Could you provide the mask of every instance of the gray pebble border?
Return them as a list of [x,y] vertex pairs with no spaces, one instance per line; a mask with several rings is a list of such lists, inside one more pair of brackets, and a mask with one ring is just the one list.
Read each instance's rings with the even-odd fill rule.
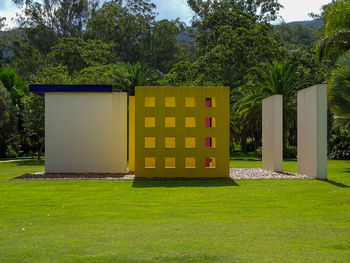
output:
[[[277,172],[266,170],[259,168],[230,168],[230,178],[233,179],[295,179],[313,179],[307,176],[295,173],[289,172]],[[27,174],[14,179],[92,179],[127,180],[131,180],[135,179],[135,175],[131,173],[127,174],[47,174],[43,171],[37,173],[31,174]],[[181,179],[187,179],[186,177]]]

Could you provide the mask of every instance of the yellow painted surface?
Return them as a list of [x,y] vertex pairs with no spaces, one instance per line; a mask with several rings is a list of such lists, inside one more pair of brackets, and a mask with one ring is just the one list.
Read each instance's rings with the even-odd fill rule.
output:
[[196,126],[196,118],[194,117],[185,117],[185,127],[188,128],[195,128]]
[[212,128],[215,128],[216,126],[216,118],[214,117],[213,116],[211,122],[212,120]]
[[175,128],[176,126],[176,118],[174,117],[165,117],[165,127],[168,128]]
[[212,148],[216,148],[216,138],[214,137],[212,137]]
[[155,97],[145,97],[145,107],[155,107]]
[[146,157],[145,160],[145,168],[155,168],[155,158],[153,157]]
[[185,97],[185,107],[196,107],[196,104],[195,97]]
[[176,107],[176,98],[174,97],[165,97],[165,107]]
[[165,157],[165,168],[176,168],[176,158],[172,157]]
[[46,154],[45,166],[46,172],[51,173],[123,173],[127,172],[127,93],[83,92],[48,92],[45,96],[45,140]]
[[129,171],[135,172],[135,97],[133,96],[129,96]]
[[216,98],[214,97],[212,97],[212,106],[213,108],[216,107]]
[[145,148],[155,148],[156,146],[155,137],[145,137]]
[[214,157],[212,158],[211,159],[211,168],[216,168],[216,158]]
[[176,138],[174,137],[165,137],[165,148],[176,148]]
[[185,160],[185,168],[196,168],[196,158],[194,157],[186,157]]
[[144,126],[147,128],[151,128],[155,127],[156,123],[155,125],[156,122],[155,117],[145,117],[144,120],[144,124],[145,122]]
[[185,137],[185,148],[196,148],[196,138],[194,137]]
[[[135,176],[148,178],[155,177],[186,177],[190,178],[201,177],[229,177],[229,107],[230,93],[228,87],[135,87],[136,121],[136,163]],[[145,148],[145,137],[155,137],[156,144],[154,148]],[[145,127],[144,117],[155,117],[155,128],[151,128]],[[216,168],[208,169],[205,168],[205,158],[210,157],[215,158],[214,164]],[[165,162],[165,158],[175,158],[176,167],[172,169],[166,168]],[[166,148],[165,137],[174,137],[176,143],[174,148]],[[145,97],[155,97],[155,107],[145,107]],[[216,128],[208,128],[205,126],[207,117],[215,117],[214,124]],[[166,97],[175,97],[175,107],[166,107]],[[212,148],[207,148],[205,144],[205,137],[215,137]],[[206,107],[206,98],[211,98],[215,97],[216,107]],[[153,158],[154,166],[150,165],[152,169],[146,168],[146,158]],[[195,141],[188,140],[185,138],[195,138]],[[185,146],[193,146],[195,143],[195,148],[188,148]],[[172,120],[167,120],[167,118],[175,118]]]

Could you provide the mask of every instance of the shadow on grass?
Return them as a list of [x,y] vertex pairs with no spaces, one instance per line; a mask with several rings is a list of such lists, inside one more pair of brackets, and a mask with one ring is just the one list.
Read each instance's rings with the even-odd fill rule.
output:
[[182,187],[210,187],[239,186],[234,180],[230,179],[204,179],[200,180],[196,179],[192,180],[162,180],[156,179],[158,180],[150,179],[135,179],[133,182],[132,187],[139,188],[165,187],[167,188]]
[[337,182],[330,180],[322,180],[322,181],[338,187],[343,188],[350,188],[350,186]]

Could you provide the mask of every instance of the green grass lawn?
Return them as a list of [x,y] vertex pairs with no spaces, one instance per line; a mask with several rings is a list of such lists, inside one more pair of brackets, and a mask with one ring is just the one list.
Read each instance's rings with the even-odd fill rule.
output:
[[[34,161],[0,163],[0,262],[183,262],[350,262],[350,161],[329,161],[329,181],[307,180],[241,180],[179,181],[134,181],[82,180],[11,180],[15,177],[27,173],[43,170],[43,163]],[[262,163],[251,156],[242,157],[237,156],[231,159],[231,166],[240,167],[259,167]],[[289,161],[285,163],[285,170],[296,171],[296,161]]]

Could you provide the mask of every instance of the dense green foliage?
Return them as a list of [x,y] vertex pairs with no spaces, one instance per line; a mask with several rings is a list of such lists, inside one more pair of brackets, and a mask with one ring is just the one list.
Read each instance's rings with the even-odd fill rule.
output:
[[[37,153],[39,158],[44,145],[43,122],[43,99],[28,93],[28,83],[66,84],[112,84],[115,91],[125,91],[133,95],[135,86],[150,85],[229,86],[231,90],[231,115],[230,124],[232,149],[245,151],[258,149],[261,145],[261,100],[271,95],[278,94],[284,95],[284,152],[286,157],[294,157],[296,142],[296,93],[299,89],[325,82],[329,84],[329,140],[340,130],[349,129],[349,94],[348,63],[350,16],[349,1],[337,0],[324,6],[320,15],[314,15],[319,29],[299,23],[273,25],[272,22],[279,18],[279,11],[283,6],[276,0],[187,0],[194,14],[191,27],[178,20],[156,20],[156,7],[151,0],[108,0],[100,4],[95,0],[48,0],[42,1],[13,0],[21,12],[18,21],[19,28],[3,32],[0,36],[0,111],[0,157]],[[5,20],[0,19],[0,28],[4,26]]]
[[[291,263],[348,262],[350,255],[349,245],[350,227],[350,192],[350,161],[328,161],[329,181],[311,180],[204,180],[178,181],[127,181],[105,180],[10,180],[16,176],[39,171],[44,169],[43,162],[28,161],[0,163],[0,246],[0,262],[7,262],[145,262],[211,262],[253,262],[263,263],[280,262]],[[261,167],[261,161],[248,156],[236,156],[231,161],[232,167]],[[295,161],[284,162],[285,169],[295,171],[297,165]]]

